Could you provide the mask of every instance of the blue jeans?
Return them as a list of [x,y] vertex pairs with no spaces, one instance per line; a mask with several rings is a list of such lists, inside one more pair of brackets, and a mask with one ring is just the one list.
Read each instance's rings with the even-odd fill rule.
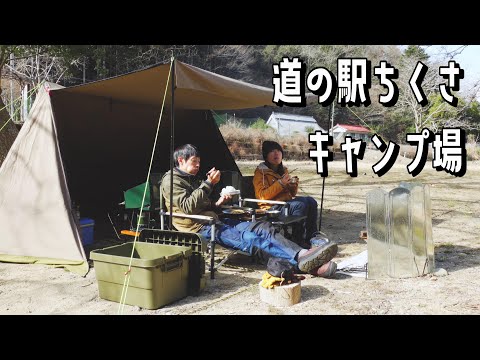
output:
[[[296,242],[309,242],[310,238],[311,238],[313,233],[318,230],[317,225],[318,211],[317,207],[318,205],[316,200],[312,197],[308,196],[304,197],[299,196],[294,199],[287,201],[289,204],[289,215],[307,216],[305,222],[299,223],[293,225],[292,234]],[[282,211],[283,212],[284,206],[280,205],[276,205],[274,208]]]
[[[258,251],[260,251],[268,257],[277,257],[287,259],[293,265],[297,265],[296,255],[302,248],[298,245],[282,236],[269,222],[262,221],[248,222],[241,222],[231,219],[227,219],[223,222],[216,224],[216,233],[215,238],[218,243],[224,247],[247,252],[252,255]],[[198,232],[208,240],[211,238],[211,225],[204,225]]]

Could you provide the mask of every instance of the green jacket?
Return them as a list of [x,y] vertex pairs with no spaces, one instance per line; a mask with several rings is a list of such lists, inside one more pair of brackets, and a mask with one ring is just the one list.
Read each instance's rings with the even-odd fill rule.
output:
[[[190,215],[201,215],[212,216],[216,219],[219,219],[213,210],[212,201],[208,198],[212,191],[213,187],[209,182],[203,181],[192,175],[181,172],[176,167],[173,171],[173,213],[182,213]],[[178,231],[191,232],[198,232],[205,222],[198,220],[174,217],[173,224]],[[170,170],[162,177],[161,188],[167,211],[170,211]]]

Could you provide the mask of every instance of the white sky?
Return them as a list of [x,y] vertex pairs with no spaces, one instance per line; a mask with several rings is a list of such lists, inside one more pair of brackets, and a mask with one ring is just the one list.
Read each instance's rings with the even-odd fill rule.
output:
[[[460,91],[469,89],[475,82],[480,80],[480,45],[469,45],[463,48],[461,53],[457,55],[453,58],[460,66],[464,71],[464,78],[460,82]],[[436,45],[434,46],[430,46],[426,48],[427,53],[430,55],[431,59],[441,59],[445,57],[445,51],[451,52],[461,48],[463,45]],[[446,60],[444,65],[447,65]]]

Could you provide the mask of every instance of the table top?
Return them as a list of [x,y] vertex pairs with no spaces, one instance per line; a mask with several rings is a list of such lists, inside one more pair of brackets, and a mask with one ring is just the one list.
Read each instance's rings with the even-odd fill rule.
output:
[[[286,216],[282,213],[277,219],[270,219],[264,214],[256,214],[256,221],[268,221],[276,225],[287,225],[304,220],[307,216],[290,215]],[[222,213],[218,215],[221,217],[230,217],[235,218],[242,221],[251,221],[251,216],[246,214],[242,215],[233,215]]]
[[266,219],[265,217],[265,220],[269,220],[272,224],[287,225],[297,222],[301,221],[307,218],[307,216],[291,215],[286,216],[284,215],[280,215],[278,219]]

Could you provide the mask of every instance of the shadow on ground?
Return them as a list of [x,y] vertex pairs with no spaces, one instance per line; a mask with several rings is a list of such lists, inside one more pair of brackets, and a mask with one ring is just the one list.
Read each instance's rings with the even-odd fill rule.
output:
[[319,299],[329,294],[330,292],[329,290],[324,287],[316,285],[303,285],[302,283],[301,294],[302,302],[306,302],[304,301]]
[[455,245],[448,243],[444,243],[435,246],[435,268],[443,268],[449,272],[454,272],[459,270],[480,266],[480,248],[473,248],[465,246]]
[[364,243],[364,241],[359,239],[360,231],[366,229],[366,218],[365,213],[351,212],[332,210],[327,209],[323,211],[322,217],[321,230],[326,234],[329,239],[338,243],[339,244]]

